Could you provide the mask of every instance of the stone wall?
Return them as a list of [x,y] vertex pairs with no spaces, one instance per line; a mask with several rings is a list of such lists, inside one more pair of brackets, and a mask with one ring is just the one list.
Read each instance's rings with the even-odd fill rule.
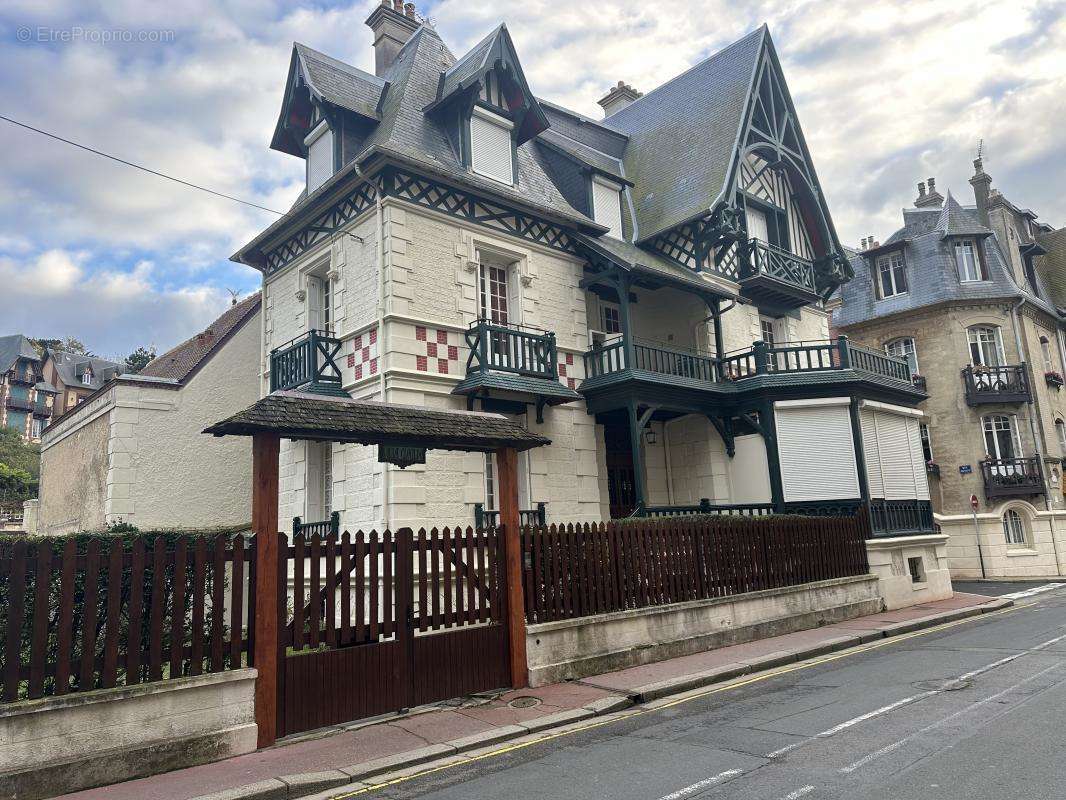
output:
[[254,688],[256,671],[251,668],[132,686],[97,690],[4,705],[0,711],[0,797],[35,800],[218,760],[254,751],[258,732],[254,719]]
[[[941,534],[920,536],[900,537],[867,540],[867,550],[871,574],[878,576],[880,589],[887,611],[952,597],[953,593],[948,565],[948,536]],[[917,580],[912,576],[909,562],[912,558],[917,561]]]
[[112,389],[79,409],[75,418],[64,420],[46,430],[41,457],[40,501],[38,531],[43,534],[54,535],[83,530],[102,529],[105,524],[109,456],[108,444],[116,391]]
[[[1066,573],[1066,514],[1059,512],[1047,512],[1023,500],[1017,500],[998,505],[990,512],[976,515],[980,541],[980,553],[972,515],[938,518],[942,532],[948,536],[946,552],[953,578],[978,578],[984,576],[994,578],[1029,578],[1058,577]],[[1014,509],[1021,516],[1026,532],[1026,541],[1023,545],[1007,544],[1001,515],[1008,509]]]

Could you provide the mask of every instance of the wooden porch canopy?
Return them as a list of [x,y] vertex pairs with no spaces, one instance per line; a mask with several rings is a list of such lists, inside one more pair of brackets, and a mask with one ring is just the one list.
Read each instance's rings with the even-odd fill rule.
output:
[[383,444],[458,451],[493,452],[505,447],[520,451],[550,444],[550,439],[527,430],[503,415],[483,412],[431,409],[419,406],[361,400],[295,391],[278,391],[261,399],[246,409],[207,428],[204,432],[215,436],[273,434],[280,438],[370,445]]
[[279,391],[266,396],[239,413],[207,428],[203,433],[252,437],[252,526],[256,536],[256,562],[253,664],[258,671],[255,693],[255,707],[259,747],[271,746],[277,737],[278,672],[284,662],[284,650],[279,647],[279,621],[284,611],[280,598],[278,506],[280,438],[389,446],[393,451],[437,449],[497,453],[499,517],[503,532],[505,594],[512,688],[523,688],[528,684],[519,525],[517,452],[550,444],[550,439],[528,431],[504,416],[492,413],[436,409],[292,391]]

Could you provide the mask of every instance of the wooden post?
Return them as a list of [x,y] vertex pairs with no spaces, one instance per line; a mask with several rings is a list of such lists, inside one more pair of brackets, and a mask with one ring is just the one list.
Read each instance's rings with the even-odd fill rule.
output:
[[512,448],[501,448],[496,452],[499,489],[499,520],[504,534],[504,576],[512,688],[524,688],[528,686],[528,671],[526,653],[526,636],[525,609],[522,576],[522,558],[520,538],[519,500],[517,470],[517,451]]
[[253,663],[258,672],[255,689],[255,717],[258,729],[257,747],[271,746],[277,738],[279,650],[279,562],[278,497],[280,437],[274,434],[254,434],[252,442],[253,460],[252,523],[256,541],[255,632]]

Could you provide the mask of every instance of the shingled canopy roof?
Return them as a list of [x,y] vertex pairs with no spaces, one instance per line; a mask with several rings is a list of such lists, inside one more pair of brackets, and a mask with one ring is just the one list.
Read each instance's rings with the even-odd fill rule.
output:
[[502,415],[492,413],[431,409],[423,407],[325,396],[293,391],[279,391],[264,397],[248,408],[204,430],[204,434],[249,436],[261,433],[271,433],[290,439],[364,444],[390,444],[448,450],[488,452],[505,447],[525,450],[550,444],[550,439],[529,431]]

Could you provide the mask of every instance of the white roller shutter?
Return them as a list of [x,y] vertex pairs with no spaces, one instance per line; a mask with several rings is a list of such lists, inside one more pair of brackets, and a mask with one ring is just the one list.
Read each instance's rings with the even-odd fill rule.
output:
[[609,235],[622,239],[621,204],[621,187],[592,177],[593,208],[595,221],[610,228]]
[[866,465],[867,478],[870,496],[874,498],[884,498],[884,486],[882,474],[874,412],[864,408],[861,413],[861,422],[864,458]]
[[475,108],[470,120],[471,166],[474,172],[507,184],[514,184],[511,132],[508,122]]
[[796,407],[778,405],[775,412],[779,455],[785,502],[859,498],[860,494],[850,419],[849,408],[846,403],[835,405],[824,404]]
[[907,418],[908,439],[910,446],[911,465],[914,477],[915,497],[919,499],[928,500],[929,494],[927,474],[921,440],[919,421],[913,418]]
[[317,136],[308,146],[307,167],[307,192],[309,195],[327,181],[333,174],[333,139],[332,132],[327,128],[322,134]]

